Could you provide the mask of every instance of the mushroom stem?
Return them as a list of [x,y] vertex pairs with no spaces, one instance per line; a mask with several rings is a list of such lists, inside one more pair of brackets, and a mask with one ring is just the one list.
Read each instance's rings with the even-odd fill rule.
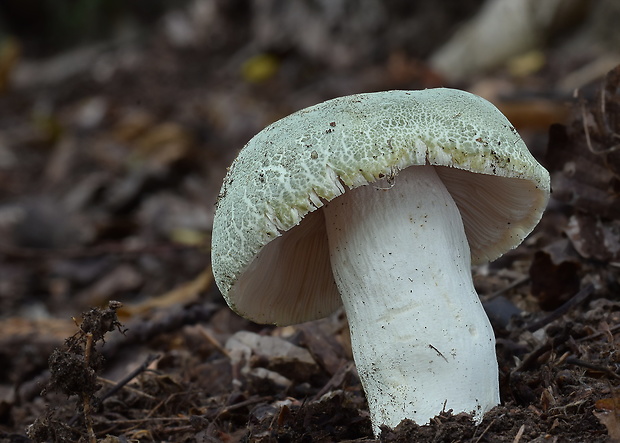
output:
[[379,434],[381,425],[396,427],[405,417],[422,425],[444,410],[472,413],[479,422],[484,413],[499,403],[498,373],[494,333],[473,286],[470,267],[470,250],[459,210],[432,166],[412,166],[400,172],[393,187],[380,188],[376,183],[350,190],[324,207],[332,270],[349,320],[354,358],[367,397],[375,435]]

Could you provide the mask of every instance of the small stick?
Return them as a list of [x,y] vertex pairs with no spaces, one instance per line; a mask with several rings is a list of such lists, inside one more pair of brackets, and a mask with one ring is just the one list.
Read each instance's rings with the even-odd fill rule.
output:
[[569,357],[564,361],[568,364],[583,367],[595,371],[603,373],[616,379],[620,379],[620,375],[619,375],[611,369],[607,367],[597,365],[581,360],[575,357]]
[[138,367],[131,372],[118,382],[111,388],[107,392],[102,395],[101,400],[102,401],[111,396],[120,390],[134,378],[141,373],[145,371],[152,362],[159,358],[159,354],[149,354],[143,363]]
[[519,443],[523,434],[525,430],[525,424],[522,424],[522,425],[516,435],[514,441],[513,439],[513,443]]
[[479,443],[483,437],[490,428],[497,420],[499,418],[505,417],[503,416],[506,414],[503,414],[499,417],[495,417],[483,431],[480,436],[479,435],[475,442],[475,443]]
[[530,278],[529,276],[526,276],[521,278],[514,281],[505,287],[500,289],[486,297],[485,301],[489,301],[503,294],[508,291],[521,285],[527,282]]
[[[141,365],[118,382],[111,388],[102,395],[101,400],[102,401],[108,398],[117,392],[122,388],[134,378],[142,372],[146,370],[151,363],[160,356],[156,354],[150,354],[146,359]],[[70,426],[74,424],[80,416],[75,414],[68,422]],[[147,394],[141,393],[145,396]],[[90,401],[89,404],[89,410],[90,408]],[[90,352],[87,353],[90,355]],[[92,334],[90,334],[92,338]],[[86,406],[84,409],[86,410]],[[86,359],[86,352],[85,357]]]
[[[591,340],[597,338],[599,338],[604,333],[603,331],[599,331],[597,332],[592,334],[578,339],[575,341],[580,342]],[[613,334],[614,333],[620,331],[620,325],[617,325],[608,329],[609,332]],[[605,333],[607,333],[606,329]]]
[[554,311],[545,317],[539,320],[534,322],[525,329],[530,332],[534,332],[555,320],[561,317],[575,307],[582,303],[589,296],[593,293],[595,287],[591,284],[589,284],[579,291],[570,299]]
[[[97,443],[97,439],[94,431],[91,413],[90,394],[86,393],[82,393],[83,410],[85,423],[87,430],[88,436],[90,443]],[[93,343],[93,334],[89,332],[85,334],[86,338],[85,348],[84,353],[84,363],[86,368],[90,367],[90,359]]]
[[198,329],[199,333],[221,353],[229,359],[232,359],[230,354],[208,330],[201,325],[198,325]]

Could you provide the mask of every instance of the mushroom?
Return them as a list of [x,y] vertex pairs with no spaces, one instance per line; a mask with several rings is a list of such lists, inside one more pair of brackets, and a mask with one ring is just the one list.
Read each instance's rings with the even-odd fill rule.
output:
[[499,403],[499,386],[494,334],[473,286],[470,265],[492,260],[518,245],[539,222],[549,197],[549,174],[533,157],[509,121],[488,101],[464,91],[440,88],[420,91],[389,91],[341,97],[301,110],[268,126],[246,144],[227,172],[216,206],[212,236],[212,267],[217,284],[230,307],[242,316],[259,323],[286,325],[322,318],[343,305],[348,318],[355,363],[366,394],[375,436],[383,424],[393,428],[405,417],[423,425],[443,410],[471,413],[478,423],[486,412]]

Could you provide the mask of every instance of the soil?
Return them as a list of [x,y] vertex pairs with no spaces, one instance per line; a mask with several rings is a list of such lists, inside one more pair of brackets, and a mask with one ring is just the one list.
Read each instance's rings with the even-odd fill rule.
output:
[[[405,419],[396,429],[382,428],[380,442],[620,442],[620,355],[615,342],[620,339],[620,69],[600,69],[596,55],[579,48],[566,29],[537,50],[545,62],[536,66],[523,57],[454,85],[429,67],[427,59],[482,2],[460,2],[451,9],[386,1],[386,16],[355,10],[357,27],[342,17],[298,16],[293,9],[212,0],[188,2],[184,9],[165,11],[139,36],[58,52],[45,60],[9,55],[15,43],[5,40],[0,55],[0,406],[0,442],[55,441],[288,442],[374,441],[366,400],[352,358],[346,317],[341,310],[320,321],[284,327],[254,324],[234,314],[224,302],[210,271],[210,235],[215,201],[227,167],[247,140],[269,123],[296,110],[333,97],[365,91],[453,86],[479,93],[493,101],[515,125],[536,157],[551,171],[553,196],[541,223],[523,244],[493,263],[473,268],[474,282],[495,329],[502,401],[477,424],[467,415],[444,411],[423,427]],[[563,89],[564,81],[594,69],[596,74],[581,83],[577,94]]]

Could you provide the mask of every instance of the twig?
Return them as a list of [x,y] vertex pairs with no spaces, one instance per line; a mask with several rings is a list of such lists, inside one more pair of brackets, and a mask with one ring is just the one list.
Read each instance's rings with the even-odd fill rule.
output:
[[486,297],[484,301],[489,301],[494,299],[508,291],[517,287],[529,281],[530,277],[529,276],[525,276],[521,278],[514,281],[505,287],[500,289]]
[[612,327],[607,331],[599,331],[590,335],[580,338],[575,341],[580,342],[591,340],[599,337],[604,334],[608,332],[613,334],[614,333],[620,331],[620,325],[615,325],[617,326]]
[[[108,398],[118,391],[122,388],[134,378],[142,372],[146,370],[151,363],[160,356],[156,354],[150,354],[147,358],[141,365],[118,382],[111,388],[107,392],[102,395],[101,400],[102,401]],[[71,426],[76,422],[79,417],[76,413],[67,423]],[[84,409],[86,410],[86,406]]]
[[475,443],[479,443],[480,441],[493,424],[500,418],[503,418],[505,414],[500,415],[502,416],[496,417],[494,418],[478,437],[475,442]]
[[539,320],[534,322],[525,328],[528,332],[534,332],[555,320],[561,317],[587,299],[594,291],[594,285],[589,284],[579,291],[570,299],[554,311],[545,317]]
[[607,367],[597,365],[581,360],[575,357],[568,357],[565,362],[569,364],[586,368],[595,371],[603,373],[616,379],[620,379],[620,375],[615,372]]
[[272,401],[274,397],[270,396],[265,396],[261,397],[251,397],[250,399],[240,402],[234,404],[229,406],[225,406],[218,414],[219,415],[230,412],[239,408],[258,403],[263,402]]
[[[573,308],[581,303],[593,292],[594,288],[593,284],[589,284],[564,304],[547,316],[531,324],[523,330],[534,332],[550,323],[565,314]],[[548,341],[533,351],[528,354],[515,371],[524,371],[540,357],[568,338],[569,337],[555,337],[552,342]]]
[[341,385],[342,384],[347,373],[353,368],[353,364],[351,362],[343,361],[339,367],[333,375],[325,385],[312,397],[311,401],[315,401],[319,399],[326,393],[331,389]]
[[231,360],[231,355],[207,329],[203,325],[198,325],[198,332],[222,354]]
[[141,373],[145,371],[152,362],[156,360],[160,357],[158,354],[149,354],[143,363],[139,367],[135,369],[118,382],[115,385],[102,395],[101,400],[102,401],[108,398],[117,392],[121,389],[133,379]]
[[169,417],[150,417],[135,419],[122,419],[108,420],[108,423],[117,425],[138,424],[142,424],[154,422],[161,422],[163,423],[179,421],[186,422],[190,420],[190,416],[173,416]]
[[528,354],[522,361],[520,365],[516,368],[515,368],[514,372],[519,372],[527,370],[536,360],[547,352],[554,348],[551,342],[548,341],[542,345]]
[[[84,418],[90,443],[97,443],[97,439],[93,427],[93,423],[91,413],[90,393],[84,392],[82,394],[83,410]],[[85,334],[86,340],[84,352],[84,364],[87,369],[90,365],[90,359],[93,343],[93,334],[89,332]]]
[[522,424],[513,441],[513,443],[519,443],[519,441],[520,441],[525,429],[525,424]]
[[137,319],[126,324],[127,334],[121,338],[113,336],[107,341],[105,347],[101,348],[102,353],[106,359],[112,358],[120,349],[124,349],[135,344],[145,343],[155,337],[181,329],[184,326],[193,325],[202,322],[208,322],[214,313],[221,308],[221,304],[211,303],[202,303],[184,307],[181,309],[175,309],[160,318],[154,319]]
[[[123,389],[137,396],[140,396],[153,401],[157,399],[157,397],[147,393],[139,389],[130,386],[124,385]],[[102,383],[106,384],[112,387],[116,386],[118,382],[101,377],[97,377],[97,380]],[[108,394],[106,391],[106,397]]]

